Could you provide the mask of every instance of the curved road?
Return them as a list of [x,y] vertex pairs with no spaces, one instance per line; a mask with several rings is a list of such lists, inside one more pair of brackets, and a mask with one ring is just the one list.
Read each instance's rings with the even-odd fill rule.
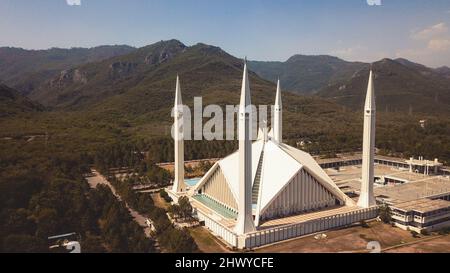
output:
[[[107,185],[119,201],[123,201],[122,200],[121,196],[117,193],[115,189],[109,181],[95,169],[91,169],[92,174],[93,175],[86,178],[91,188],[94,188],[99,184]],[[151,234],[151,229],[147,226],[145,222],[146,218],[141,214],[135,210],[128,206],[128,205],[125,201],[125,204],[131,215],[136,223],[137,223],[142,227],[145,234],[148,238],[151,238],[155,240],[155,247],[159,250],[157,239],[156,237],[152,237]]]

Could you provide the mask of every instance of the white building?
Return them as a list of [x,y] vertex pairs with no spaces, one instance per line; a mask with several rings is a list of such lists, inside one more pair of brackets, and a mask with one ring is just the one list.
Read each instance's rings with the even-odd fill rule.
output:
[[[355,202],[341,191],[310,154],[290,146],[282,142],[282,108],[279,81],[277,86],[274,127],[269,134],[266,128],[260,128],[258,139],[252,143],[249,139],[246,106],[250,104],[250,86],[248,80],[246,65],[244,69],[239,116],[239,150],[217,162],[213,166],[189,192],[168,191],[175,201],[182,195],[187,195],[190,199],[197,216],[215,234],[233,247],[250,248],[307,234],[347,225],[377,216],[377,207],[373,204],[358,207]],[[368,190],[364,195],[373,199],[373,191]],[[371,189],[370,181],[366,181],[367,189]],[[368,161],[373,167],[373,159]],[[374,140],[369,131],[368,137]]]

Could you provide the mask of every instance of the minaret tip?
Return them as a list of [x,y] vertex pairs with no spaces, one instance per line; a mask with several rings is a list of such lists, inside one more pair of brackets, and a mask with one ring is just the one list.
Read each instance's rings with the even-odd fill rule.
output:
[[282,107],[281,106],[281,94],[280,81],[278,78],[277,83],[276,96],[275,101],[275,105]]
[[180,83],[178,73],[176,79],[176,83],[175,100],[175,106],[180,105],[182,105],[182,101],[181,92]]
[[278,79],[277,83],[277,87],[275,100],[274,111],[274,117],[273,130],[274,134],[273,136],[275,141],[279,143],[282,143],[282,104],[281,95],[280,80]]
[[244,60],[244,65],[242,81],[241,96],[240,103],[241,107],[241,111],[246,111],[245,108],[247,106],[251,104],[251,99],[249,83],[248,75],[248,71],[246,61],[246,56]]
[[375,110],[375,98],[374,89],[373,76],[373,72],[371,69],[369,73],[368,85],[366,95],[365,105],[365,109],[370,109]]

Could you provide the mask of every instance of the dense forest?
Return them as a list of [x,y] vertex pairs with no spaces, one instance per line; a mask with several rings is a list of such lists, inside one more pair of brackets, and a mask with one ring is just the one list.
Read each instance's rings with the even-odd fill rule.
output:
[[[81,240],[82,252],[155,252],[154,241],[145,237],[142,228],[132,219],[124,202],[119,202],[108,187],[99,185],[94,189],[90,188],[84,176],[89,172],[91,158],[86,154],[63,153],[53,150],[42,149],[40,144],[18,143],[14,145],[2,145],[0,156],[0,201],[1,209],[0,214],[2,218],[0,233],[0,252],[49,252],[49,236],[75,232]],[[109,176],[117,190],[127,204],[153,220],[157,229],[157,237],[162,248],[170,252],[189,252],[196,251],[196,246],[188,232],[173,228],[166,215],[164,210],[155,207],[149,195],[135,193],[131,188],[129,181],[120,182]],[[130,157],[131,166],[141,166],[141,158]],[[167,179],[167,173],[159,168],[155,173],[163,173],[162,179]],[[121,152],[117,153],[122,158],[126,158]],[[107,154],[103,154],[103,158],[111,158]],[[131,151],[123,148],[119,151]],[[105,148],[97,153],[104,153]],[[130,148],[130,144],[122,146]],[[124,161],[117,163],[123,165]]]
[[0,242],[1,252],[49,252],[47,237],[72,232],[76,232],[80,238],[83,252],[150,252],[154,251],[152,240],[146,238],[142,230],[131,218],[123,202],[118,202],[109,189],[101,186],[91,190],[83,175],[89,171],[89,163],[85,154],[63,153],[39,149],[39,145],[18,143],[14,145],[1,145],[0,162],[0,191],[1,217]]

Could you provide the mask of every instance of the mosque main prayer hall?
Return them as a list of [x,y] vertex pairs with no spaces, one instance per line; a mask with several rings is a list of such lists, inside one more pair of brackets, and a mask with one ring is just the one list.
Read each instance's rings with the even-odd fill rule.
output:
[[[180,134],[174,133],[175,157],[174,185],[166,190],[175,203],[182,196],[187,196],[193,208],[193,215],[215,236],[230,246],[239,249],[249,249],[297,237],[341,227],[377,217],[378,211],[373,192],[374,174],[375,128],[375,98],[372,72],[370,72],[364,110],[364,130],[360,200],[356,201],[346,195],[333,181],[311,155],[306,152],[283,143],[282,130],[282,103],[280,85],[278,80],[274,106],[272,128],[260,128],[257,139],[253,142],[250,137],[250,118],[251,93],[246,61],[243,73],[238,119],[239,147],[237,151],[216,162],[194,186],[190,187],[185,183],[184,172],[184,144],[182,128]],[[178,128],[179,123],[183,117],[180,83],[177,77],[174,111],[174,128]]]

